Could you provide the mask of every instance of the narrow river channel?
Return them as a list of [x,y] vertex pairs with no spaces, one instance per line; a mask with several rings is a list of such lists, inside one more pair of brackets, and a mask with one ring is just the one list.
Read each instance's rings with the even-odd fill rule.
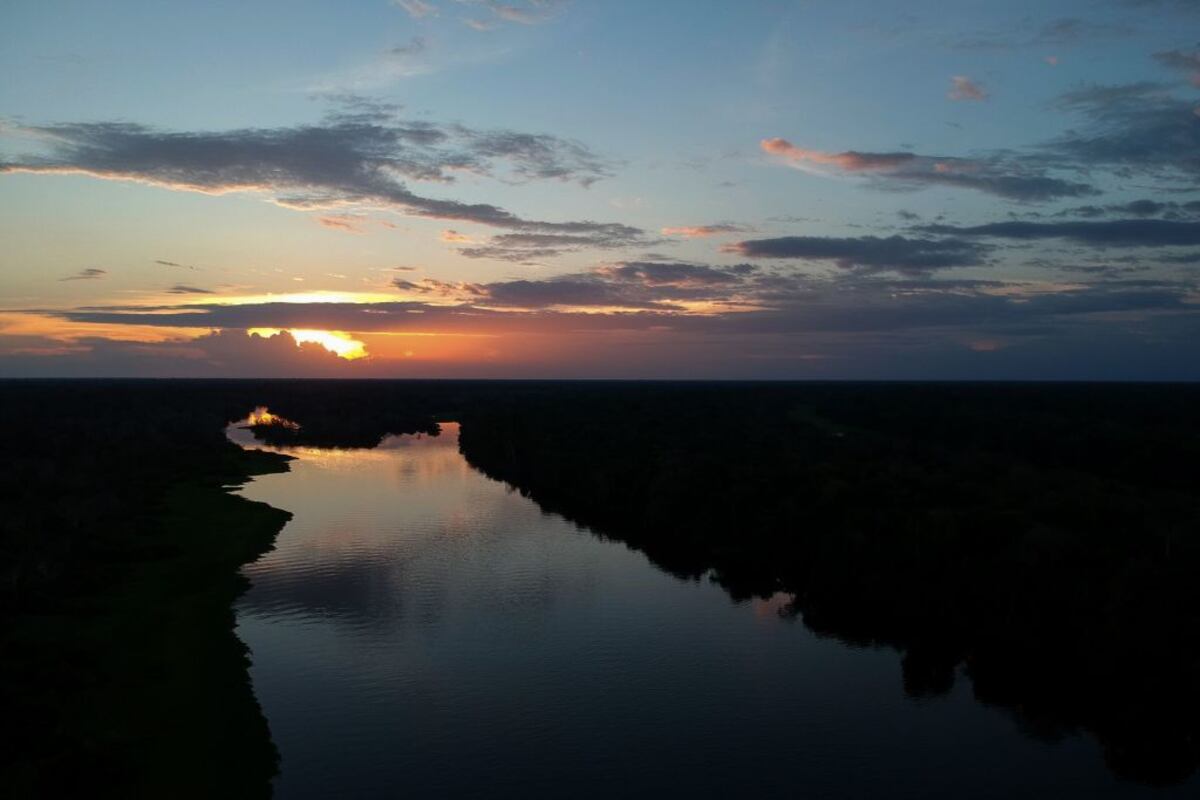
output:
[[[289,473],[260,476],[239,490],[246,496],[294,513],[272,551],[244,569],[253,584],[237,606],[238,634],[252,649],[252,681],[283,759],[275,793],[280,798],[385,797],[881,797],[1188,797],[1195,784],[1165,792],[1119,781],[1105,768],[1098,745],[1082,735],[1047,741],[1027,736],[1006,712],[976,704],[965,678],[946,696],[917,701],[904,696],[898,653],[888,649],[858,649],[817,637],[784,613],[788,597],[737,603],[709,580],[683,581],[659,570],[641,554],[580,528],[472,469],[457,450],[458,425],[444,422],[440,436],[391,436],[375,449],[284,448],[295,457]],[[248,430],[231,425],[228,435],[242,446],[259,447]]]

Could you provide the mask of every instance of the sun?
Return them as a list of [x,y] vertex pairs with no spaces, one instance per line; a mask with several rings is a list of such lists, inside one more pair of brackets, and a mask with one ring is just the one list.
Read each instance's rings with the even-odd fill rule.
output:
[[345,360],[354,360],[366,357],[368,354],[362,341],[352,338],[349,334],[339,331],[329,331],[313,329],[300,329],[252,328],[246,332],[251,335],[272,336],[286,330],[298,344],[309,342],[315,343]]

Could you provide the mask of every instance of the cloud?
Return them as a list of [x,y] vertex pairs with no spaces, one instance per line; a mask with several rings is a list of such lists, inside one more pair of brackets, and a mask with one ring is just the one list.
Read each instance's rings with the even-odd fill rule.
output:
[[1127,24],[1115,23],[1101,23],[1073,17],[1065,17],[1046,22],[1028,44],[1035,45],[1069,45],[1109,38],[1129,36],[1136,30]]
[[885,238],[870,236],[851,238],[787,236],[775,238],[742,241],[727,246],[724,250],[752,258],[795,259],[835,262],[839,267],[867,272],[895,271],[907,274],[920,274],[939,269],[983,265],[990,248],[977,243],[956,239],[917,239],[894,236]]
[[453,243],[468,243],[473,240],[469,236],[452,229],[446,229],[440,232],[439,238],[444,242]]
[[420,55],[428,50],[428,44],[426,39],[422,36],[414,36],[407,45],[400,45],[389,48],[388,52],[394,55],[401,56],[409,56]]
[[[313,98],[357,97],[359,92],[376,91],[397,81],[429,74],[457,58],[462,58],[459,52],[434,51],[425,36],[413,36],[406,43],[387,47],[376,52],[372,58],[340,68],[316,80],[310,86]],[[388,104],[374,101],[376,108],[382,108]]]
[[482,4],[492,11],[494,15],[506,21],[526,25],[536,25],[549,21],[558,15],[565,6],[565,0],[530,0],[523,4],[508,4],[492,0],[486,0]]
[[96,268],[85,268],[75,274],[58,279],[61,281],[93,280],[101,279],[107,276],[107,270]]
[[817,164],[835,166],[843,170],[852,172],[867,171],[888,171],[893,170],[917,158],[916,154],[904,152],[882,153],[869,153],[854,151],[831,153],[797,147],[785,139],[776,137],[762,140],[759,145],[764,152],[781,157],[793,163],[808,162]]
[[1082,115],[1085,125],[1070,130],[1038,148],[1046,160],[1082,169],[1109,168],[1125,178],[1133,174],[1177,178],[1182,175],[1193,181],[1200,179],[1200,127],[1193,112],[1193,102],[1175,97],[1159,83],[1141,82],[1130,84],[1106,86],[1098,85],[1084,86],[1061,95],[1055,105],[1060,109]]
[[[856,151],[828,152],[805,149],[782,139],[763,139],[762,149],[792,166],[817,172],[829,171],[866,177],[878,188],[902,189],[933,185],[969,188],[1014,200],[1029,202],[1100,194],[1092,184],[1058,176],[1090,176],[1103,169],[1117,178],[1145,177],[1158,181],[1170,180],[1179,191],[1200,191],[1200,108],[1193,100],[1175,96],[1167,85],[1146,81],[1126,85],[1082,85],[1059,96],[1052,107],[1079,117],[1081,122],[1054,138],[1021,151],[995,151],[966,158],[930,156],[903,151],[877,153]],[[1163,59],[1180,66],[1190,64],[1187,54],[1171,51]],[[1181,179],[1191,184],[1179,185]]]
[[665,236],[677,236],[685,238],[702,238],[731,233],[742,233],[750,230],[744,226],[731,223],[718,223],[706,225],[663,227],[660,232]]
[[1029,20],[1024,21],[1018,30],[1007,32],[984,32],[953,41],[950,45],[957,49],[974,50],[1009,50],[1019,48],[1053,45],[1069,46],[1106,39],[1125,37],[1135,33],[1135,28],[1127,24],[1096,22],[1075,17],[1063,17],[1048,21],[1035,29]]
[[376,63],[367,67],[374,75],[360,74],[357,81],[351,76],[351,85],[376,85],[400,78],[411,77],[431,72],[431,67],[424,59],[429,49],[428,41],[423,36],[413,36],[407,44],[388,47]]
[[640,229],[618,224],[587,223],[585,227],[573,229],[568,226],[561,226],[562,233],[522,233],[500,234],[491,237],[484,243],[458,249],[460,254],[469,258],[480,258],[502,260],[520,263],[530,263],[532,259],[554,257],[562,254],[594,249],[606,250],[619,248],[655,244],[657,240],[647,238]]
[[916,229],[927,233],[960,237],[985,237],[1021,240],[1065,239],[1083,245],[1105,247],[1167,247],[1200,245],[1200,223],[1157,219],[1117,219],[1108,221],[1032,222],[1016,221],[993,223],[973,226],[927,225]]
[[947,98],[953,101],[981,101],[986,99],[989,95],[982,85],[965,76],[954,76],[951,80],[952,85],[947,94]]
[[909,152],[876,153],[855,151],[832,153],[798,147],[783,138],[763,139],[760,145],[763,151],[780,158],[790,165],[800,168],[815,164],[870,178],[879,185],[890,188],[910,189],[925,186],[944,186],[971,189],[1018,201],[1039,201],[1065,197],[1078,197],[1097,193],[1090,185],[1051,177],[1039,166],[1032,166],[1010,158],[995,156],[973,159],[921,155]]
[[447,298],[464,301],[483,296],[485,292],[481,285],[467,282],[450,282],[429,278],[425,278],[418,281],[412,281],[400,278],[396,278],[391,282],[394,287],[409,294]]
[[543,180],[552,179],[577,182],[586,187],[611,174],[610,165],[579,142],[545,134],[533,134],[504,130],[479,131],[460,126],[453,126],[452,130],[478,158],[504,162],[511,165],[514,174],[522,180]]
[[172,294],[213,294],[214,291],[183,284],[176,284],[166,291]]
[[333,215],[325,215],[316,217],[315,220],[321,226],[332,229],[352,233],[363,233],[362,223],[365,218],[363,215],[337,214]]
[[1195,0],[1122,0],[1123,5],[1135,8],[1152,8],[1158,10],[1164,10],[1196,13],[1200,11],[1200,3]]
[[609,307],[631,309],[681,310],[679,303],[693,300],[726,302],[730,294],[755,289],[749,280],[758,270],[748,263],[726,267],[676,262],[622,261],[603,265],[587,272],[572,273],[541,280],[522,279],[481,283],[449,282],[432,279],[414,281],[398,278],[392,282],[395,287],[410,295],[449,300],[481,308]]
[[1186,73],[1193,86],[1200,88],[1200,51],[1189,52],[1178,50],[1156,52],[1153,58],[1165,67]]
[[1128,202],[1103,205],[1086,205],[1065,209],[1055,214],[1056,217],[1075,217],[1094,218],[1108,216],[1161,217],[1178,220],[1200,217],[1200,201],[1177,202],[1173,201],[1161,201],[1144,198]]
[[529,26],[542,24],[557,18],[567,5],[566,0],[527,0],[523,2],[504,3],[497,0],[456,0],[460,5],[478,8],[491,13],[491,19],[483,19],[474,16],[462,18],[462,23],[477,31],[489,31],[504,23],[512,23]]
[[599,267],[594,274],[617,281],[642,283],[648,286],[689,287],[705,286],[716,287],[741,283],[745,277],[757,271],[753,264],[740,264],[729,267],[717,267],[709,265],[675,262],[630,261]]
[[163,266],[193,270],[197,270],[198,268],[191,265],[187,265],[172,261],[160,259],[155,259],[153,263]]
[[270,336],[249,335],[243,330],[220,330],[192,339],[178,339],[161,342],[133,342],[94,337],[80,339],[60,355],[32,357],[0,357],[0,370],[9,374],[117,377],[244,377],[248,378],[305,376],[312,377],[337,377],[352,374],[347,368],[350,363],[315,343],[297,343],[287,331]]
[[[734,374],[749,355],[768,347],[779,352],[804,352],[813,347],[836,347],[860,369],[880,344],[906,341],[919,348],[950,340],[1043,341],[1043,351],[1078,336],[1087,353],[1105,352],[1114,337],[1139,343],[1141,354],[1187,353],[1200,333],[1200,310],[1194,302],[1196,282],[1105,279],[1090,283],[1063,284],[918,276],[897,278],[852,271],[825,278],[749,265],[694,264],[686,277],[653,274],[658,267],[622,261],[609,267],[542,280],[515,280],[481,284],[459,284],[427,280],[413,283],[413,292],[425,300],[365,303],[265,303],[230,305],[221,303],[57,309],[39,312],[75,323],[188,328],[207,326],[223,331],[222,345],[244,352],[241,332],[249,328],[310,328],[345,331],[370,344],[374,334],[479,337],[503,349],[508,341],[520,342],[520,353],[564,347],[570,368],[593,376],[603,366],[588,359],[605,341],[636,342],[639,346],[611,353],[622,365],[644,348],[662,348],[661,368],[681,358],[711,364],[717,350],[726,353],[716,374]],[[377,363],[344,374],[387,374],[388,365]],[[297,358],[291,351],[257,347],[265,365],[270,355]],[[207,339],[202,349],[208,359],[218,350]],[[723,279],[708,281],[709,271],[726,273]]]
[[420,19],[437,15],[437,8],[431,3],[425,1],[427,0],[391,0],[392,4],[401,8],[413,18]]
[[601,281],[566,278],[542,281],[518,280],[488,284],[486,288],[488,304],[495,307],[541,308],[559,306],[579,307],[596,306],[615,306],[627,308],[670,308],[668,303],[638,297],[631,293],[623,291],[621,287]]
[[[152,361],[140,374],[168,371],[208,375],[219,360],[234,373],[250,362],[248,347],[262,365],[271,356],[284,360],[271,371],[380,377],[414,374],[401,360],[388,360],[405,349],[394,337],[420,335],[433,351],[476,354],[430,367],[426,375],[674,376],[801,376],[786,366],[797,355],[819,353],[853,371],[842,376],[928,376],[911,361],[926,351],[973,353],[971,342],[1004,342],[1003,351],[1075,358],[1083,354],[1107,366],[1107,376],[1131,376],[1151,358],[1183,357],[1200,334],[1196,279],[1154,279],[1153,273],[1109,265],[1073,270],[1043,280],[949,277],[940,267],[982,265],[1000,246],[938,232],[948,238],[803,237],[754,240],[729,248],[756,260],[729,264],[644,259],[610,261],[586,270],[540,279],[508,279],[477,283],[423,279],[392,273],[398,299],[384,302],[247,302],[218,299],[149,305],[109,305],[27,310],[27,314],[54,320],[53,330],[144,329],[163,339],[208,328],[224,333],[221,339],[139,346]],[[254,328],[344,331],[373,350],[368,364],[309,366],[294,351],[245,343],[243,331]],[[0,371],[24,370],[23,374],[65,374],[80,347],[94,347],[91,369],[99,369],[116,347],[68,337],[64,340],[14,342],[7,352],[42,353],[41,359],[0,356]],[[808,260],[836,263],[845,268],[824,272],[806,269]],[[1051,250],[1028,266],[1035,270],[1056,268]],[[1027,363],[1014,365],[1010,377],[1041,375]],[[983,377],[973,360],[960,376]],[[56,353],[58,369],[52,373],[45,356]]]
[[357,107],[328,117],[320,124],[270,129],[243,129],[220,132],[167,132],[130,123],[84,123],[10,128],[40,144],[45,152],[0,162],[0,173],[79,174],[217,195],[234,192],[266,193],[280,206],[303,210],[327,210],[350,205],[381,208],[415,216],[460,221],[531,232],[574,232],[604,230],[607,225],[588,222],[550,222],[524,219],[494,205],[433,198],[411,192],[405,180],[453,183],[460,172],[517,181],[554,179],[588,184],[608,174],[604,162],[579,143],[543,134],[533,135],[501,130],[478,131],[463,126],[404,121],[388,117],[386,110]]
[[[403,327],[414,332],[443,331],[450,335],[412,340],[453,348],[455,357],[422,361],[381,356],[350,362],[311,346],[303,352],[292,343],[250,341],[243,331],[222,331],[218,340],[134,343],[92,338],[65,345],[54,340],[16,341],[0,335],[0,374],[31,376],[190,376],[642,378],[787,378],[1162,379],[1196,380],[1200,370],[1193,356],[1200,317],[1185,301],[1186,287],[1090,286],[1051,296],[1010,296],[990,294],[987,286],[912,287],[875,279],[862,286],[856,279],[851,290],[813,288],[771,308],[734,314],[698,315],[649,309],[614,313],[598,307],[585,314],[552,309],[457,312],[410,308]],[[973,344],[986,341],[1003,342],[1003,349],[980,353]]]

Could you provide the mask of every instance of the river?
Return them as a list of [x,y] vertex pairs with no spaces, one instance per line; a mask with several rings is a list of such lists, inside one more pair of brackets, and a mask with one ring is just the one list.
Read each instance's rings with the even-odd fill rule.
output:
[[[244,570],[253,585],[237,604],[238,634],[253,652],[252,681],[282,757],[276,797],[666,797],[947,798],[1192,796],[1196,783],[1165,792],[1118,780],[1106,769],[1098,745],[1082,734],[1047,740],[1027,736],[1009,713],[977,703],[965,678],[947,695],[921,699],[905,697],[898,653],[888,648],[856,648],[818,637],[786,613],[788,596],[738,603],[709,580],[681,580],[657,569],[644,555],[578,527],[472,469],[457,450],[458,425],[444,422],[440,436],[392,436],[375,449],[276,448],[297,457],[288,473],[259,476],[237,491],[295,514],[270,552]],[[246,429],[230,426],[229,436],[243,446],[261,447]]]

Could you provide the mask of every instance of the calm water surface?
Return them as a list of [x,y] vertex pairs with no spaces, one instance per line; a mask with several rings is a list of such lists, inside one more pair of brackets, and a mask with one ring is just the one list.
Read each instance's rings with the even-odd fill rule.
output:
[[[976,704],[964,678],[948,696],[919,701],[904,697],[898,655],[889,649],[855,649],[814,635],[779,613],[788,598],[735,603],[716,584],[675,579],[620,543],[604,541],[471,469],[457,450],[457,424],[444,424],[442,435],[390,437],[373,450],[283,449],[297,458],[289,473],[256,477],[241,493],[295,513],[271,552],[244,570],[254,584],[238,605],[238,634],[253,650],[252,680],[283,758],[277,797],[948,797],[1192,797],[1196,786],[1164,792],[1118,781],[1107,772],[1096,744],[1079,735],[1052,742],[1031,740],[1006,713]],[[256,447],[248,431],[230,428],[230,437]]]

